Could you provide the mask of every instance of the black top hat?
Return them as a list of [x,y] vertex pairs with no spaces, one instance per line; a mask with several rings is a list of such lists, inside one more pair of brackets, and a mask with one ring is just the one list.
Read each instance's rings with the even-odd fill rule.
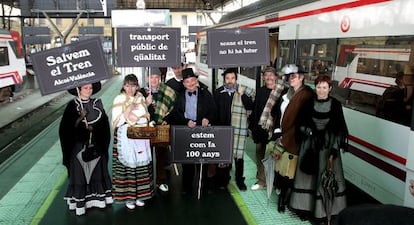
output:
[[[100,91],[101,89],[101,84],[99,80],[98,82],[92,83],[92,86],[93,90],[92,95],[93,95]],[[77,92],[76,88],[72,88],[74,89],[69,89],[68,92],[73,95],[76,96],[78,96],[78,92]],[[81,86],[85,85],[87,84],[84,84],[78,87],[77,87],[80,91]]]
[[184,81],[186,79],[192,77],[198,78],[198,76],[194,74],[193,69],[191,68],[187,68],[183,70],[182,71],[182,75]]

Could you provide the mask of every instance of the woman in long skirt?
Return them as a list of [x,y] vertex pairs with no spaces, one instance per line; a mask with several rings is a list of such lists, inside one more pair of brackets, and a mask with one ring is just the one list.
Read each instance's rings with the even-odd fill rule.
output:
[[[302,216],[310,216],[320,220],[326,218],[330,221],[330,217],[337,214],[346,207],[345,182],[342,166],[340,150],[346,148],[347,136],[348,132],[343,113],[341,103],[337,100],[329,96],[332,82],[329,76],[319,76],[315,81],[316,92],[317,96],[306,104],[303,113],[303,121],[300,122],[301,130],[305,137],[300,150],[299,159],[289,206],[293,210]],[[331,183],[333,185],[327,185],[323,183],[325,174],[330,174],[332,179],[336,181]]]
[[153,174],[152,159],[149,139],[129,139],[127,136],[127,128],[130,126],[146,126],[149,119],[149,115],[147,108],[148,103],[139,90],[138,80],[134,74],[129,74],[124,79],[124,83],[120,94],[114,100],[112,110],[112,123],[114,130],[113,161],[113,195],[116,201],[124,202],[127,208],[133,209],[137,206],[144,206],[146,200],[152,197],[154,193]]
[[78,97],[69,102],[63,114],[59,129],[59,134],[63,157],[63,163],[67,168],[69,183],[64,199],[66,200],[70,210],[75,210],[76,215],[81,215],[85,214],[87,208],[95,207],[104,208],[113,202],[111,191],[112,185],[108,170],[108,151],[110,140],[110,127],[108,118],[103,108],[101,100],[90,98],[92,94],[98,92],[102,84],[98,83],[84,85],[78,88],[69,90],[70,93]]

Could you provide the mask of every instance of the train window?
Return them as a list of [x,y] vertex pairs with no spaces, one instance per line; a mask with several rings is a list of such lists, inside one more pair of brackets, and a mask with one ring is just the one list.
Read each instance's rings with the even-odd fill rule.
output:
[[287,64],[295,62],[294,61],[294,41],[289,41],[283,40],[285,41],[279,41],[278,52],[277,62],[275,66],[276,70],[280,71],[283,66]]
[[240,74],[247,77],[255,80],[256,79],[256,75],[258,71],[258,69],[261,67],[240,67]]
[[367,74],[380,76],[389,77],[395,77],[395,76],[400,69],[398,68],[403,68],[407,66],[408,66],[408,62],[402,62],[395,60],[376,59],[359,57],[358,59],[357,68],[357,73]]
[[298,52],[298,56],[297,63],[304,67],[305,70],[308,71],[308,75],[305,79],[311,80],[315,79],[318,75],[322,74],[326,74],[331,76],[334,68],[334,63],[336,55],[336,40],[327,39],[325,40],[302,40],[298,41],[298,46],[297,50]]
[[207,44],[205,43],[200,43],[200,47],[199,45],[200,51],[199,50],[200,58],[200,63],[205,64],[207,64],[208,55],[207,54]]
[[12,51],[13,51],[17,58],[23,58],[23,54],[21,50],[19,51],[17,42],[13,41],[9,41],[9,43],[11,47]]
[[9,60],[8,49],[7,47],[0,47],[0,66],[6,66],[10,64]]
[[340,39],[338,42],[338,53],[334,79],[338,86],[333,94],[346,106],[351,108],[395,122],[406,125],[411,121],[412,105],[414,94],[414,77],[413,73],[414,63],[414,36],[402,36],[400,37],[377,37],[355,38]]

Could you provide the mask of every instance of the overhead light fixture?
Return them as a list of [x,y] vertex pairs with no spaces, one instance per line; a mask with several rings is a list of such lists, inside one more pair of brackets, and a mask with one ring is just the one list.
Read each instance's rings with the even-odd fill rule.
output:
[[137,0],[136,3],[137,10],[138,9],[145,9],[146,8],[145,3],[145,1],[143,0]]

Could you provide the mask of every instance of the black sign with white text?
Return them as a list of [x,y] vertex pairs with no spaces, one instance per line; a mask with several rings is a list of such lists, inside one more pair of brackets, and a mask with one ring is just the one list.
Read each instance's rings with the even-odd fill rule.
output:
[[194,128],[190,128],[187,126],[172,126],[171,129],[172,141],[171,143],[173,155],[173,162],[182,163],[208,163],[232,163],[233,147],[233,136],[234,128],[230,126],[214,126],[204,127],[198,126]]
[[142,27],[140,28],[118,28],[117,33],[118,65],[128,67],[162,67],[175,66],[179,64],[181,59],[180,28],[152,28]]
[[246,28],[224,29],[213,29],[207,30],[208,65],[210,68],[227,67],[235,67],[244,66],[251,67],[255,66],[268,65],[270,61],[269,50],[269,41],[268,28],[262,27],[258,27],[254,28]]
[[108,69],[104,56],[100,38],[93,38],[55,48],[31,54],[31,58],[33,63],[33,68],[37,77],[42,95],[50,94],[59,91],[71,89],[85,84],[92,83],[102,80],[111,78],[113,76]]

